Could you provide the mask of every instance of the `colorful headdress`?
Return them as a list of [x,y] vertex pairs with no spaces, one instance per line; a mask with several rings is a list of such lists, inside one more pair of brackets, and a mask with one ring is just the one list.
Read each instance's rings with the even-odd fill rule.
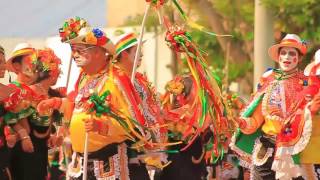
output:
[[272,60],[278,62],[279,53],[279,49],[282,47],[291,47],[295,48],[299,50],[301,54],[305,55],[307,51],[307,48],[305,43],[301,41],[300,37],[298,35],[294,34],[287,34],[281,41],[279,44],[274,45],[269,48],[268,53]]
[[[117,40],[115,47],[116,45],[116,55],[118,55],[125,50],[138,44],[138,40],[136,34],[132,33],[128,33],[124,34],[120,36],[118,42]],[[143,43],[145,42],[144,40]]]
[[55,55],[54,51],[48,48],[47,49],[39,50],[37,52],[37,62],[36,62],[38,66],[37,67],[39,71],[44,72],[49,72],[50,76],[55,76],[59,75],[60,71],[59,65],[61,64],[61,60]]
[[[233,131],[232,127],[223,114],[224,111],[221,97],[222,97],[220,90],[217,84],[215,75],[210,71],[207,63],[203,55],[203,51],[194,43],[189,33],[179,26],[167,26],[168,30],[166,34],[166,41],[170,48],[178,52],[184,53],[186,56],[186,61],[190,70],[190,75],[194,81],[193,85],[197,90],[193,104],[195,110],[192,117],[188,121],[189,127],[184,131],[183,138],[185,138],[191,134],[192,138],[188,143],[188,145],[181,150],[184,150],[190,146],[196,138],[199,135],[206,131],[208,127],[208,125],[213,126],[214,130],[212,133],[214,134],[208,145],[211,147],[208,151],[212,152],[210,161],[215,162],[223,155],[224,151],[223,145],[226,140],[220,137],[230,137],[230,131]],[[190,131],[193,127],[197,127],[194,134]]]
[[104,48],[111,54],[115,55],[115,49],[114,45],[111,41],[101,29],[95,28],[90,27],[87,22],[83,19],[78,17],[74,18],[72,18],[64,22],[63,27],[59,29],[59,33],[61,38],[61,41],[64,42],[72,44],[85,44],[103,47]]

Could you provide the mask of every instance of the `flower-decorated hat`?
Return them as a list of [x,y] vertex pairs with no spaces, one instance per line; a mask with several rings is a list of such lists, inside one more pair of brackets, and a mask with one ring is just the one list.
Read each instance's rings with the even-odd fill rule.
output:
[[52,76],[57,76],[61,73],[60,72],[61,59],[57,57],[52,49],[46,48],[47,49],[42,49],[37,51],[37,70],[43,72],[49,72],[49,75]]
[[34,59],[35,57],[36,51],[30,44],[26,43],[19,43],[14,49],[11,56],[7,61],[7,70],[10,71],[17,73],[15,69],[12,64],[12,62],[15,58],[27,55],[34,55]]
[[[116,43],[116,56],[118,55],[125,50],[134,46],[138,44],[138,42],[137,35],[131,32],[132,33],[126,33],[121,35]],[[143,43],[147,41],[145,40],[144,40]]]
[[115,53],[115,46],[102,30],[101,30],[97,28],[93,28],[83,19],[79,17],[75,17],[77,18],[71,18],[64,22],[63,27],[59,28],[59,32],[61,39],[61,41],[64,42],[71,44],[85,44],[103,47],[104,48],[111,54],[114,55]]
[[315,60],[308,65],[307,66],[304,71],[305,76],[319,76],[320,74],[320,49],[316,51],[314,58]]
[[307,51],[307,47],[306,46],[301,40],[299,36],[295,34],[287,34],[281,41],[279,44],[276,44],[270,47],[268,51],[268,53],[272,60],[278,62],[279,53],[279,49],[282,47],[292,47],[298,49],[302,55],[305,55]]

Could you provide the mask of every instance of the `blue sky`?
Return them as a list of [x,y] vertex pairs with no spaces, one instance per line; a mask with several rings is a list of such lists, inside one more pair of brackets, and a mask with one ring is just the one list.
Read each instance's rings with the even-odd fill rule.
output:
[[87,19],[92,26],[99,27],[104,27],[106,24],[106,0],[0,0],[0,37],[44,37],[57,35],[59,27],[61,26],[64,20],[75,16],[79,16]]

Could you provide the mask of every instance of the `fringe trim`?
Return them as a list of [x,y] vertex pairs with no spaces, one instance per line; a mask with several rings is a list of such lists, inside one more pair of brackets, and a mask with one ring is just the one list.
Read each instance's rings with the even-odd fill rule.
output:
[[252,161],[254,165],[259,166],[263,166],[261,165],[265,164],[269,157],[272,157],[272,155],[274,151],[274,149],[272,148],[267,148],[267,149],[266,153],[262,159],[259,159],[258,157],[258,153],[261,148],[263,145],[258,137],[255,142],[255,143],[252,156]]
[[292,155],[298,154],[299,153],[304,150],[307,145],[309,142],[311,136],[312,130],[312,118],[311,113],[308,107],[309,107],[310,103],[308,103],[304,110],[304,115],[305,123],[303,128],[303,132],[300,139],[298,141],[295,145],[287,147],[283,147],[283,146],[278,147],[276,152],[275,159],[273,163],[272,168],[276,173],[276,178],[280,179],[284,179],[288,178],[301,176],[303,174],[302,171],[301,167],[298,165],[294,164],[292,157]]

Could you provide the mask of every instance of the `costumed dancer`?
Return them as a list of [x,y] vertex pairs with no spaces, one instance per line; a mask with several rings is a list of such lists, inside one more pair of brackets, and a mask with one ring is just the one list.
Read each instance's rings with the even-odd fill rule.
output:
[[[166,154],[163,152],[159,152],[165,150],[167,136],[166,132],[166,128],[164,126],[164,121],[162,116],[160,99],[157,95],[156,91],[151,82],[150,83],[146,76],[147,75],[136,72],[134,80],[134,86],[141,99],[142,110],[146,121],[144,126],[150,129],[152,141],[158,146],[147,148],[147,154],[144,153],[137,157],[148,165],[157,167],[157,168],[161,169],[165,166],[166,160]],[[134,33],[125,33],[119,37],[116,46],[116,52],[115,65],[122,69],[128,75],[132,74],[136,52],[137,51],[138,39]],[[138,58],[137,69],[141,64],[143,55],[144,54],[140,53],[140,58]]]
[[270,47],[268,52],[270,57],[279,64],[280,69],[272,69],[264,73],[258,86],[258,90],[253,95],[248,105],[244,108],[238,121],[241,132],[236,133],[230,146],[235,151],[240,154],[240,157],[250,161],[247,165],[251,168],[251,179],[302,179],[302,172],[298,160],[299,154],[305,147],[308,144],[311,132],[311,117],[305,114],[310,114],[309,108],[305,109],[306,101],[303,94],[306,83],[306,78],[298,68],[298,65],[302,60],[303,55],[305,55],[307,50],[306,46],[296,34],[287,34],[280,43]]
[[[173,160],[172,164],[177,163],[176,168],[169,170],[171,166],[168,166],[168,175],[163,174],[164,179],[173,177],[179,179],[200,179],[203,174],[203,169],[205,172],[205,163],[215,163],[223,156],[224,152],[227,148],[227,139],[231,137],[232,131],[230,124],[224,116],[224,109],[220,89],[216,81],[215,76],[209,69],[203,53],[192,40],[190,34],[181,28],[176,26],[169,26],[166,37],[166,41],[171,48],[178,53],[184,53],[190,74],[183,76],[179,76],[167,84],[166,88],[167,92],[164,96],[163,103],[166,116],[166,120],[170,123],[169,128],[173,139],[178,140],[182,140],[185,144],[181,148],[181,152],[176,155],[172,155]],[[184,172],[179,173],[179,164],[186,166]],[[196,165],[199,173],[191,173]]]
[[[6,132],[8,132],[9,128],[7,127],[3,118],[5,111],[3,103],[3,99],[9,96],[10,91],[7,90],[8,87],[4,85],[1,85],[1,90],[0,117],[0,160],[1,158],[0,165],[0,180],[10,180],[12,179],[9,167],[10,167],[10,153],[9,148],[12,148],[15,143],[16,140],[14,135],[12,136],[9,134],[6,135]],[[2,46],[0,46],[0,78],[4,78],[5,73],[6,69],[5,54],[5,52]]]
[[[70,98],[68,99],[74,102],[74,106],[70,124],[70,137],[74,153],[68,171],[68,176],[72,179],[81,179],[83,174],[82,169],[83,162],[85,133],[88,132],[88,152],[87,179],[136,179],[134,174],[128,166],[129,153],[131,149],[128,146],[129,142],[135,142],[143,144],[148,142],[144,135],[144,128],[139,124],[144,124],[144,119],[138,107],[137,96],[133,86],[130,82],[130,78],[120,69],[113,66],[111,62],[115,53],[115,46],[102,30],[90,27],[84,19],[77,17],[76,18],[67,20],[60,30],[60,34],[62,41],[70,44],[72,51],[72,56],[76,63],[82,70],[77,81],[74,94],[74,99]],[[150,178],[146,175],[142,177],[138,177],[139,180]]]
[[304,94],[306,99],[310,103],[307,105],[310,109],[313,121],[312,122],[312,135],[311,133],[310,141],[304,150],[300,154],[300,161],[301,165],[304,170],[304,175],[305,179],[312,180],[320,179],[320,157],[318,151],[320,148],[320,123],[319,119],[320,119],[319,113],[320,105],[320,96],[319,92],[320,84],[320,50],[317,50],[314,57],[314,61],[312,62],[305,68],[304,73],[308,78],[308,86],[305,90]]
[[46,81],[54,81],[54,85],[60,72],[59,67],[60,61],[51,50],[37,50],[24,43],[18,45],[14,51],[12,56],[8,61],[8,69],[18,74],[17,75],[18,81],[11,84],[8,86],[15,88],[15,92],[10,95],[10,97],[4,100],[4,105],[7,112],[4,117],[6,123],[12,127],[19,137],[19,140],[12,150],[12,171],[13,179],[19,179],[17,180],[28,179],[42,180],[47,176],[48,150],[47,142],[51,142],[50,133],[54,118],[51,110],[47,111],[46,114],[40,114],[36,111],[37,105],[40,101],[49,98],[48,89],[45,89]]

